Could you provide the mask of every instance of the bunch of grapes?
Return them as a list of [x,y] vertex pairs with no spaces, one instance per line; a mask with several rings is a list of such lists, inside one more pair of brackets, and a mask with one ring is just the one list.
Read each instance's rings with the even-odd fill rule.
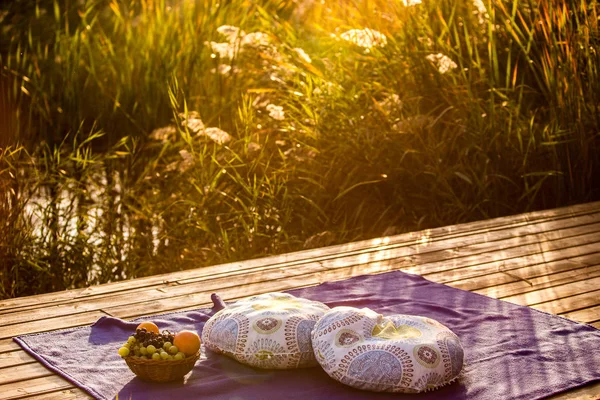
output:
[[118,350],[118,354],[122,357],[138,357],[143,359],[162,360],[180,360],[186,357],[184,353],[180,351],[173,343],[175,334],[167,330],[160,333],[149,331],[145,328],[138,328],[134,335],[130,336],[125,344]]

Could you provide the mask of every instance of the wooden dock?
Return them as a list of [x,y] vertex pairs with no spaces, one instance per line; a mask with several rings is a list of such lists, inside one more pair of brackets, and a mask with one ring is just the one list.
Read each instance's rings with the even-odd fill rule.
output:
[[[430,280],[522,305],[528,306],[600,328],[600,202],[451,226],[265,258],[208,267],[67,291],[0,301],[0,399],[77,399],[89,396],[43,366],[12,341],[13,336],[92,324],[101,316],[111,316],[128,319],[158,313],[209,306],[211,292],[218,292],[224,300],[231,300],[266,292],[287,290],[360,275],[381,273],[396,270],[422,275]],[[600,399],[600,382],[557,396],[552,399]]]

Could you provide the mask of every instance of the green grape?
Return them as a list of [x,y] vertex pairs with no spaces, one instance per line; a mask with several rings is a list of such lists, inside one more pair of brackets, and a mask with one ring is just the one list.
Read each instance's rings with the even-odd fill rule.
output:
[[136,340],[134,336],[130,336],[127,341],[128,344],[132,344],[136,342]]
[[146,355],[147,353],[147,348],[142,346],[140,349],[140,353],[143,355]]
[[137,357],[141,356],[141,351],[138,349],[134,350],[134,352],[135,356],[139,356]]
[[169,342],[165,342],[163,345],[163,349],[165,350],[169,350],[169,348],[173,345]]
[[121,346],[129,349],[130,347],[130,343],[126,343]]
[[169,346],[168,352],[169,354],[174,355],[178,353],[179,351],[177,347],[173,345],[170,348]]
[[118,350],[118,354],[122,357],[126,357],[128,356],[130,352],[129,348],[123,347],[122,347]]
[[177,353],[177,354],[173,356],[174,360],[180,360],[184,359],[185,356],[184,353],[181,352]]
[[164,360],[168,359],[170,355],[166,352],[161,352],[160,355],[160,357]]
[[167,360],[172,360],[175,358],[171,355],[168,355],[167,358]]
[[181,352],[179,352],[175,355],[177,356],[181,356],[182,359],[186,358],[186,357],[185,353]]
[[154,345],[150,345],[146,347],[146,350],[149,355],[153,355],[156,351],[156,347]]
[[160,360],[162,359],[160,354],[156,352],[152,354],[152,360]]

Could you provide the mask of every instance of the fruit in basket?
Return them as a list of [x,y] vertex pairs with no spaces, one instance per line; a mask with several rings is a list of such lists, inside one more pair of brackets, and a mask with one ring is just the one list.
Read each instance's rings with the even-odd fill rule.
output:
[[199,358],[199,336],[193,332],[184,333],[178,340],[182,341],[189,351],[194,350],[188,357],[175,343],[176,334],[167,330],[159,332],[155,324],[147,321],[138,326],[134,334],[128,337],[118,351],[119,356],[123,358],[130,370],[141,379],[154,382],[168,382],[181,378],[190,372]]
[[144,322],[137,327],[134,335],[128,337],[127,341],[119,348],[118,353],[122,358],[126,358],[142,360],[182,360],[188,357],[196,355],[200,347],[200,338],[195,332],[189,331],[182,331],[176,334],[166,330],[161,333],[153,322]]
[[173,345],[176,346],[179,351],[182,352],[187,356],[191,356],[197,353],[200,348],[200,339],[198,335],[192,331],[184,330],[179,332],[174,336]]

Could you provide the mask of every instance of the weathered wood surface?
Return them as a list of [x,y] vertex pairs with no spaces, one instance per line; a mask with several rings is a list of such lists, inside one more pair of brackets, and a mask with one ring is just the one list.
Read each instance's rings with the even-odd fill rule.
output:
[[[217,291],[225,300],[233,300],[254,294],[298,288],[359,275],[380,273],[396,270],[419,274],[433,281],[534,308],[600,328],[600,202],[469,223],[264,258],[160,275],[80,289],[0,301],[0,400],[24,398],[31,399],[78,399],[89,398],[86,394],[44,367],[12,341],[13,336],[92,324],[101,316],[108,315],[124,318],[131,318],[168,311],[191,309],[209,305],[210,293]],[[553,397],[557,399],[600,399],[600,384],[594,384]]]

